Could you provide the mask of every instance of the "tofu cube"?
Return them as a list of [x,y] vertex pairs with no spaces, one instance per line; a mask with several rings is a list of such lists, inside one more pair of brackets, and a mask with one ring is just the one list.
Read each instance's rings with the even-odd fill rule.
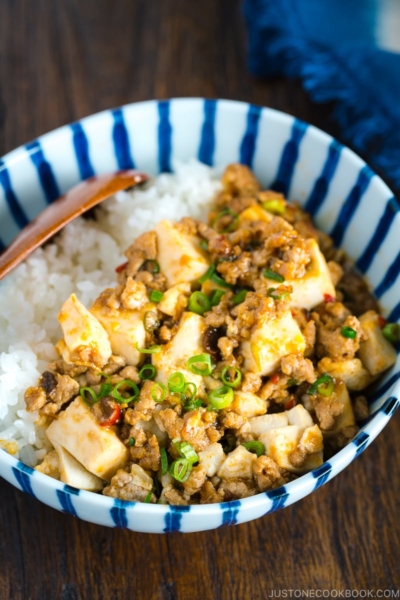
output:
[[210,263],[205,253],[200,246],[200,239],[195,236],[189,235],[183,231],[179,224],[175,224],[167,220],[162,220],[156,225],[155,230],[157,235],[158,249],[157,259],[162,273],[167,279],[168,287],[185,282],[192,282],[197,280],[206,272],[210,265]]
[[335,385],[335,389],[336,399],[343,404],[343,412],[336,418],[334,428],[327,430],[322,430],[322,432],[327,438],[335,434],[340,432],[344,428],[350,426],[354,426],[356,423],[353,409],[350,397],[347,390],[346,385],[341,381],[337,381]]
[[294,467],[290,461],[290,456],[294,451],[302,438],[304,431],[301,427],[294,425],[290,425],[285,427],[275,429],[271,429],[260,435],[259,440],[265,445],[265,453],[277,463],[279,467],[283,468],[290,472],[301,474],[309,471],[319,466],[323,463],[322,451],[308,455],[304,463],[301,467]]
[[253,372],[261,376],[269,375],[280,366],[281,359],[289,354],[297,353],[303,354],[306,346],[304,338],[297,323],[292,316],[289,309],[282,316],[271,319],[268,314],[260,317],[256,325],[253,326],[250,339],[241,343],[240,351],[244,358],[244,370]]
[[371,375],[377,375],[394,365],[397,359],[397,354],[395,349],[391,343],[384,337],[379,322],[379,315],[374,311],[371,310],[358,317],[365,332],[368,336],[367,340],[360,343],[360,347],[358,351],[358,355],[364,365]]
[[156,311],[156,305],[153,303],[147,303],[139,310],[132,310],[126,309],[122,306],[118,309],[110,309],[107,305],[107,300],[114,291],[111,289],[106,289],[95,302],[91,309],[91,313],[95,316],[107,332],[111,344],[112,352],[125,358],[128,365],[137,366],[144,360],[144,355],[137,350],[136,343],[141,349],[145,344],[146,333],[143,322],[144,316],[147,311]]
[[181,372],[184,376],[187,382],[193,382],[197,386],[199,395],[205,395],[204,385],[202,376],[194,374],[188,369],[187,360],[193,356],[198,355],[204,352],[202,341],[206,326],[204,318],[192,312],[185,312],[182,316],[177,333],[170,342],[162,346],[161,352],[152,355],[152,363],[156,367],[157,371],[156,381],[160,382],[166,385],[171,374],[177,371]]
[[299,447],[306,453],[313,454],[319,452],[323,453],[323,436],[318,424],[313,425],[308,427],[304,430],[299,442]]
[[131,466],[131,474],[133,478],[132,484],[133,483],[147,491],[151,491],[153,488],[153,481],[151,477],[145,472],[143,468],[138,465],[134,463]]
[[222,479],[234,479],[238,478],[243,479],[252,479],[252,466],[257,458],[256,454],[250,452],[243,447],[245,446],[239,446],[229,453],[217,472],[218,477]]
[[309,412],[300,404],[298,404],[293,408],[287,411],[286,412],[288,420],[288,425],[295,425],[300,427],[304,430],[305,428],[313,426],[314,424],[313,420]]
[[368,371],[363,365],[360,359],[356,358],[342,361],[334,361],[328,357],[325,357],[318,362],[318,370],[322,373],[328,373],[336,379],[342,380],[346,385],[347,389],[357,391],[364,389],[373,381],[373,378]]
[[229,408],[230,410],[234,410],[240,414],[245,417],[255,417],[259,415],[265,415],[267,408],[267,402],[263,400],[254,394],[249,392],[237,391],[234,394],[234,399]]
[[64,448],[55,442],[54,446],[59,459],[59,466],[60,480],[69,485],[76,488],[88,491],[96,492],[102,490],[104,486],[103,481],[99,478],[91,473],[80,463]]
[[211,443],[205,450],[198,453],[199,457],[199,464],[206,469],[206,473],[208,477],[213,477],[217,472],[220,468],[222,464],[225,460],[226,456],[220,443]]
[[58,316],[64,335],[64,343],[60,344],[59,346],[63,359],[67,362],[92,368],[101,368],[107,363],[112,353],[110,342],[107,333],[100,323],[84,306],[76,297],[75,294],[72,294],[64,303]]
[[166,314],[175,318],[178,311],[179,311],[181,296],[189,296],[191,292],[191,287],[189,283],[181,283],[172,287],[165,292],[163,298],[158,304],[158,309],[165,314]]
[[53,446],[58,444],[64,448],[91,473],[104,480],[109,481],[119,468],[123,467],[129,459],[129,452],[112,429],[101,427],[91,409],[79,396],[63,411],[57,417],[46,430],[46,434]]
[[283,413],[268,414],[258,417],[250,418],[248,422],[250,427],[250,432],[259,437],[263,433],[269,430],[284,427],[289,424],[288,419],[288,412],[281,412]]

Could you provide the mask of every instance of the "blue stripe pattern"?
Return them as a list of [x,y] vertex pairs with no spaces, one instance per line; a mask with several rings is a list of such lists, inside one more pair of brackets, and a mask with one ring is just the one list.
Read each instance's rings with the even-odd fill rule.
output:
[[286,490],[285,486],[281,487],[266,493],[267,497],[272,501],[272,506],[269,512],[274,512],[279,509],[284,507],[289,494]]
[[128,505],[134,505],[135,503],[128,502],[116,499],[114,501],[114,506],[110,510],[110,514],[113,521],[116,527],[123,528],[128,528],[128,521],[126,507]]
[[371,403],[380,398],[391,388],[394,383],[400,379],[400,372],[398,372],[393,375],[380,387],[376,390],[370,394],[368,396],[368,401]]
[[0,238],[0,253],[4,251],[6,247],[6,246]]
[[332,470],[331,463],[327,462],[322,465],[314,470],[312,473],[313,477],[317,480],[315,487],[315,489],[317,489],[326,483]]
[[62,512],[69,514],[76,517],[78,516],[74,506],[72,502],[71,494],[68,492],[60,490],[57,490],[56,493],[59,501],[62,508]]
[[58,185],[50,164],[45,158],[42,148],[38,140],[35,140],[24,146],[29,153],[31,159],[37,170],[39,178],[47,203],[51,203],[61,196]]
[[215,100],[206,99],[204,102],[204,119],[202,127],[201,139],[198,154],[198,160],[212,167],[215,148],[215,124],[217,101]]
[[274,182],[271,187],[276,191],[280,192],[287,196],[289,191],[296,163],[298,159],[300,145],[308,126],[306,123],[295,119],[292,129],[291,138],[286,144],[283,151],[278,169],[278,173]]
[[340,157],[343,146],[335,140],[333,140],[328,149],[327,157],[320,176],[316,180],[310,195],[305,205],[305,210],[309,212],[313,215],[315,215],[321,207],[328,193],[330,183],[334,175],[339,162]]
[[356,453],[356,457],[360,455],[365,449],[369,440],[370,436],[365,432],[361,431],[352,441],[352,442],[356,447],[357,448]]
[[222,518],[222,522],[221,526],[233,525],[237,524],[237,517],[241,504],[240,500],[233,501],[227,502],[222,505],[223,509]]
[[362,197],[366,190],[374,174],[368,166],[364,166],[360,171],[356,182],[342,206],[335,225],[330,234],[337,246],[341,244],[347,228],[360,202]]
[[126,126],[122,109],[116,109],[112,111],[114,123],[112,134],[115,154],[119,169],[134,169],[135,167],[131,151],[128,132]]
[[17,198],[12,188],[10,179],[9,174],[4,162],[0,159],[0,184],[3,189],[5,194],[5,198],[11,213],[17,225],[21,229],[27,225],[29,221],[23,209],[19,203]]
[[388,320],[391,322],[397,322],[400,318],[400,301],[394,308],[391,312],[388,317]]
[[173,506],[169,506],[170,512],[167,513],[164,520],[165,524],[164,532],[175,532],[180,531],[182,517],[184,512],[190,512],[190,506]]
[[27,493],[35,498],[35,495],[32,489],[31,484],[30,477],[34,472],[32,468],[24,464],[19,461],[17,467],[12,467],[12,471],[18,482],[23,492]]
[[253,105],[250,105],[248,110],[246,131],[242,140],[240,148],[240,163],[244,164],[251,168],[252,167],[256,146],[260,116],[262,111],[261,107]]
[[395,259],[386,272],[384,277],[380,284],[376,288],[374,293],[377,298],[379,298],[391,287],[398,277],[400,272],[400,251]]
[[363,253],[359,258],[356,263],[359,270],[363,273],[367,271],[371,264],[375,255],[382,244],[386,236],[399,209],[394,198],[389,199],[375,231],[366,248]]
[[389,398],[388,398],[383,407],[382,408],[382,412],[383,412],[389,417],[393,415],[394,413],[398,408],[400,404],[400,403],[399,399],[393,396]]
[[91,163],[89,152],[89,143],[81,123],[78,122],[71,125],[71,128],[73,132],[73,143],[81,179],[83,180],[88,178],[94,176],[95,172]]
[[160,101],[158,104],[159,121],[158,128],[158,148],[159,168],[160,172],[171,172],[171,167],[172,137],[172,129],[169,118],[170,110],[170,101]]

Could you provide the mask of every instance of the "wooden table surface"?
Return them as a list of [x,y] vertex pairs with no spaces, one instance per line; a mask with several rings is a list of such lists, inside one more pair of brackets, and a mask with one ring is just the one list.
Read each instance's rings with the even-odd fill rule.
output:
[[[57,599],[65,600],[138,598],[145,600],[259,600],[294,590],[331,590],[333,595],[341,590],[397,590],[400,586],[400,533],[399,516],[400,414],[396,415],[372,446],[335,479],[295,505],[248,524],[195,534],[145,535],[88,524],[46,507],[0,479],[0,600]],[[203,96],[239,99],[283,110],[318,126],[340,138],[330,117],[331,106],[320,107],[312,104],[298,82],[254,80],[246,71],[245,31],[238,0],[62,0],[0,0],[0,155],[53,128],[101,110],[134,101],[177,96]]]

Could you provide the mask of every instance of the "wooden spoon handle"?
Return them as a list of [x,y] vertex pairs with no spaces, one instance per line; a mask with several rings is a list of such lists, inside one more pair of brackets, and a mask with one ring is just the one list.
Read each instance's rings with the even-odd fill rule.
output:
[[72,188],[65,194],[56,200],[43,211],[21,231],[10,245],[0,256],[0,280],[6,275],[38,247],[45,242],[68,223],[88,210],[119,191],[139,184],[150,179],[146,174],[133,170],[122,170],[117,172],[95,176],[85,180]]

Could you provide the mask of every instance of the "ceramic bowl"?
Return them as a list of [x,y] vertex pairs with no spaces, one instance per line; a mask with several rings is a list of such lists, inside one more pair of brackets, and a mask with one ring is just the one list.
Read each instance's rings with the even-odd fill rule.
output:
[[[291,200],[297,199],[315,218],[317,225],[332,236],[336,244],[342,246],[355,261],[358,268],[368,279],[388,319],[396,322],[400,317],[399,287],[400,283],[400,217],[393,195],[385,184],[358,156],[318,129],[278,111],[234,101],[194,99],[173,99],[132,104],[97,114],[51,132],[8,154],[0,162],[0,239],[3,247],[48,204],[78,182],[95,174],[134,166],[153,175],[170,170],[174,159],[186,161],[194,157],[209,165],[223,165],[238,161],[251,167],[263,185],[281,191]],[[306,496],[331,479],[352,462],[372,441],[387,423],[399,404],[399,359],[396,366],[386,373],[370,396],[371,416],[350,444],[317,469],[278,489],[238,501],[198,506],[167,506],[121,501],[72,488],[33,470],[0,449],[0,475],[18,488],[56,509],[94,523],[144,532],[158,533],[175,531],[194,532],[252,520],[287,506]]]

